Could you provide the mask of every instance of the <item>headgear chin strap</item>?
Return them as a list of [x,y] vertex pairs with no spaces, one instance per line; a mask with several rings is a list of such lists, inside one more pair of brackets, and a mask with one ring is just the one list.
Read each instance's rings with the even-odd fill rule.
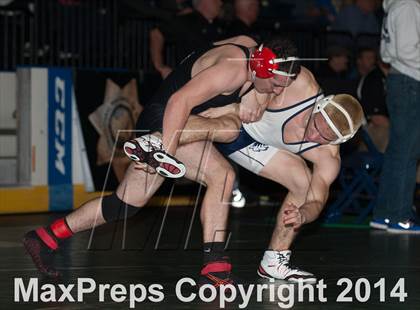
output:
[[[350,139],[356,134],[357,130],[354,129],[354,125],[352,120],[348,112],[340,105],[336,103],[333,99],[334,95],[331,95],[317,101],[317,102],[313,111],[313,114],[320,113],[323,117],[329,126],[331,128],[338,138],[334,141],[333,141],[328,144],[334,144],[334,145],[346,142]],[[345,117],[349,125],[350,133],[344,136],[341,133],[332,121],[325,110],[326,107],[331,104],[340,111]]]
[[260,45],[260,47],[254,51],[251,55],[250,60],[250,67],[253,73],[259,78],[265,79],[273,77],[275,75],[279,75],[289,77],[295,77],[296,74],[289,73],[284,71],[278,70],[279,65],[277,64],[284,62],[295,61],[299,59],[297,57],[277,58],[276,54],[270,49]]

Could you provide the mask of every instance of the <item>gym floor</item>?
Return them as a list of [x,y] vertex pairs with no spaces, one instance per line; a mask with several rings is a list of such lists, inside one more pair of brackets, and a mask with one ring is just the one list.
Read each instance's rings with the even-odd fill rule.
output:
[[[282,292],[284,306],[293,305],[293,309],[415,309],[420,305],[420,236],[410,235],[392,235],[382,231],[369,230],[365,225],[358,228],[334,228],[313,224],[302,230],[293,247],[292,264],[314,273],[327,287],[322,290],[314,290],[314,302],[309,301],[308,291],[304,292],[303,301],[298,301],[297,285],[278,288],[280,282],[271,283],[257,278],[256,270],[273,228],[277,206],[265,206],[256,205],[232,210],[230,218],[230,230],[229,253],[233,263],[234,273],[246,283],[269,284],[274,287],[275,296],[271,299],[267,290],[260,301],[255,293],[251,297],[246,309],[279,309],[277,292]],[[64,245],[55,263],[63,274],[58,283],[77,285],[78,278],[91,278],[98,284],[122,284],[128,289],[131,284],[143,284],[147,289],[150,284],[162,284],[163,301],[156,303],[145,301],[134,305],[140,309],[220,309],[220,297],[211,302],[203,302],[198,296],[194,301],[183,303],[175,293],[176,282],[186,277],[196,278],[201,266],[201,231],[197,211],[194,216],[193,207],[170,207],[165,214],[165,207],[146,207],[135,217],[128,221],[97,228],[93,233],[89,231],[77,235]],[[26,289],[30,278],[39,278],[39,295],[43,290],[40,285],[54,282],[41,278],[23,249],[20,240],[26,231],[48,223],[64,214],[31,214],[27,215],[4,215],[0,217],[0,278],[0,309],[129,309],[129,301],[114,302],[107,291],[103,302],[99,302],[98,291],[86,295],[82,302],[23,302],[20,294],[20,302],[15,302],[15,278],[22,278]],[[225,304],[227,309],[237,309],[243,302],[238,296],[234,302]],[[185,284],[183,292],[186,297],[192,292],[189,284]],[[349,302],[336,301],[340,294],[353,300]],[[337,285],[340,278],[349,278],[347,284]],[[403,292],[408,293],[403,302],[398,301]],[[351,281],[352,285],[348,293],[344,291]],[[57,288],[57,300],[61,295],[61,290]],[[381,288],[383,296],[385,302],[380,302]],[[77,294],[73,288],[72,295],[77,300]],[[382,284],[374,284],[384,277]],[[289,296],[290,287],[296,288]],[[327,302],[321,302],[322,297],[326,298]]]

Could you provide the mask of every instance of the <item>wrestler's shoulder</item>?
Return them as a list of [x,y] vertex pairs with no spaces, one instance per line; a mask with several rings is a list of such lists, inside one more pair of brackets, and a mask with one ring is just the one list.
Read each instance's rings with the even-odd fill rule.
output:
[[308,91],[308,96],[312,97],[320,92],[320,87],[314,76],[310,70],[305,67],[301,66],[301,71],[296,82],[297,86],[301,87]]
[[300,72],[298,80],[305,83],[316,84],[317,84],[316,80],[312,72],[307,68],[303,66],[301,66],[301,72]]

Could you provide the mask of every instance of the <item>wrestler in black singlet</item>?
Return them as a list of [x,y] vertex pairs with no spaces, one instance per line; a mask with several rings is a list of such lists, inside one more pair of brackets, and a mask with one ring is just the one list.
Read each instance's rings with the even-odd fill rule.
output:
[[[152,98],[141,113],[136,125],[136,129],[142,132],[137,132],[137,136],[140,136],[148,132],[162,132],[163,120],[164,113],[167,103],[171,96],[188,82],[191,80],[191,74],[192,68],[197,59],[198,59],[209,50],[224,45],[209,45],[209,46],[193,52],[186,57],[171,73],[162,83],[156,94]],[[192,109],[191,114],[197,114],[211,108],[224,106],[236,102],[240,102],[240,98],[239,94],[242,88],[242,86],[229,95],[218,95]],[[244,53],[247,60],[249,57],[249,51],[247,47],[234,44],[225,44],[228,45],[234,45],[240,48]],[[252,88],[252,84],[247,91],[242,96],[249,92]]]

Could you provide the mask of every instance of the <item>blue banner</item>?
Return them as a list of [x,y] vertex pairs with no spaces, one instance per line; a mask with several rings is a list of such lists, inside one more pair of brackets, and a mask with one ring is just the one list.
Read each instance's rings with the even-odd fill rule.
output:
[[50,68],[48,70],[48,173],[49,195],[49,209],[52,211],[58,211],[71,210],[73,206],[72,166],[72,72],[70,69]]

